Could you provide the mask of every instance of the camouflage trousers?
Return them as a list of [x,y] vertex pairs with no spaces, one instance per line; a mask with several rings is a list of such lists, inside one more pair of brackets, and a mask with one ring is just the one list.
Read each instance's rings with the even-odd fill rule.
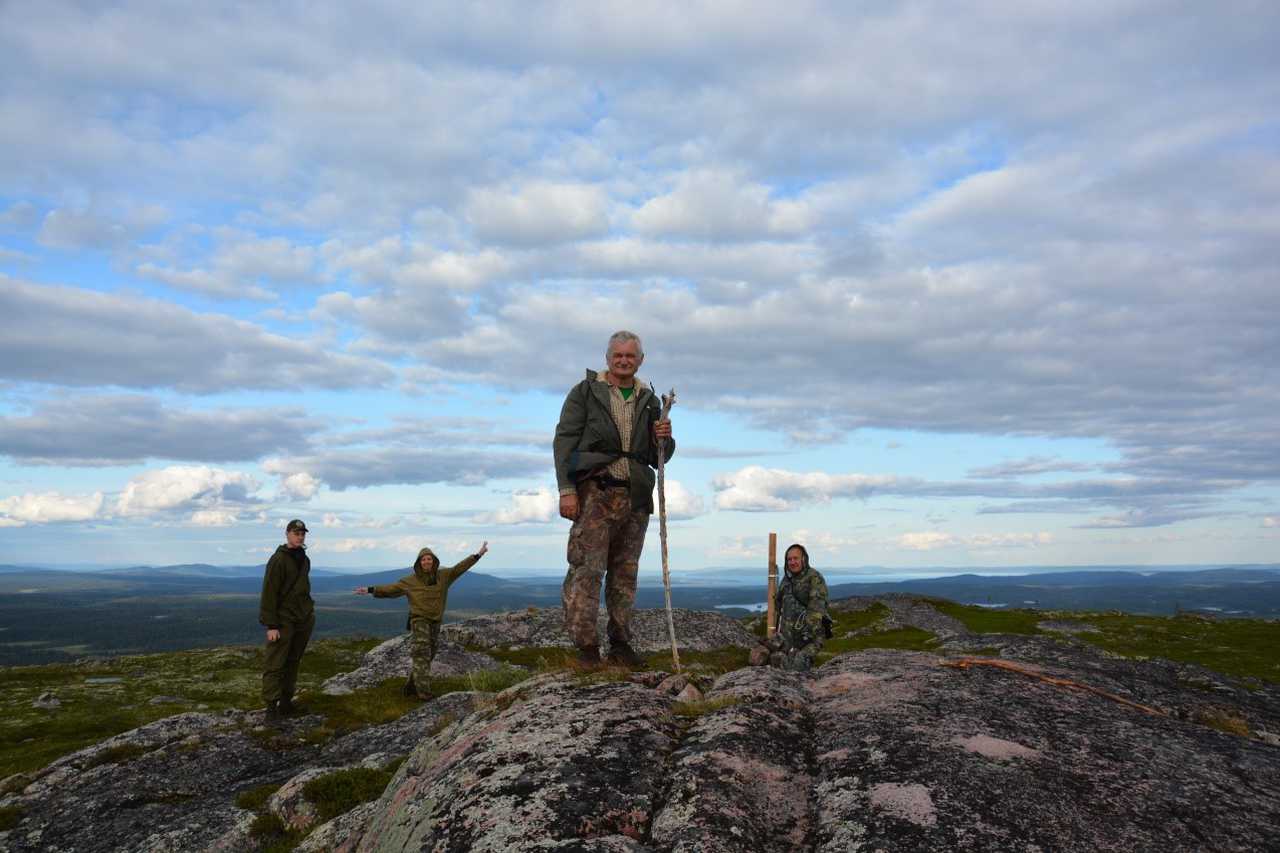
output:
[[423,696],[429,693],[430,687],[431,663],[437,652],[441,622],[423,617],[413,617],[410,621],[411,634],[410,647],[412,680],[418,695]]
[[262,693],[264,701],[269,704],[281,699],[292,699],[295,692],[300,663],[314,628],[315,618],[314,614],[305,622],[280,625],[280,638],[273,643],[267,642],[264,655],[262,682]]
[[770,650],[769,665],[786,671],[801,672],[807,672],[812,668],[815,658],[821,650],[823,644],[821,638],[815,639],[800,647],[793,647],[779,633],[767,644]]
[[638,565],[650,514],[632,510],[629,490],[621,487],[604,487],[588,479],[578,486],[579,513],[570,531],[567,552],[569,567],[562,589],[562,600],[566,632],[578,648],[600,645],[597,628],[601,580],[604,579],[606,609],[609,617],[607,632],[610,644],[631,643],[630,616],[636,593]]

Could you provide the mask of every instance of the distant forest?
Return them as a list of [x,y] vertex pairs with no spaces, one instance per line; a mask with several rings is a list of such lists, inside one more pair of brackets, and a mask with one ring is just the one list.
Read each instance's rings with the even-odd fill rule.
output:
[[[0,665],[24,665],[71,661],[80,658],[262,642],[262,629],[257,623],[258,577],[226,577],[223,569],[196,566],[81,573],[0,567]],[[896,592],[912,592],[989,606],[1086,611],[1116,610],[1168,616],[1181,608],[1227,617],[1280,618],[1280,570],[1224,568],[1203,571],[1144,573],[1109,571],[1078,571],[1003,577],[968,575],[893,583],[831,584],[831,599]],[[388,582],[403,573],[399,570],[365,575],[317,575],[312,582],[318,609],[317,635],[390,637],[404,629],[407,606],[403,599],[373,599],[351,595],[353,586]],[[448,620],[457,620],[488,612],[560,606],[560,583],[552,578],[512,579],[471,572],[450,592]],[[690,609],[716,610],[737,617],[764,601],[764,589],[750,586],[678,586],[673,591],[674,606]],[[643,582],[637,597],[637,607],[662,607],[662,586]]]

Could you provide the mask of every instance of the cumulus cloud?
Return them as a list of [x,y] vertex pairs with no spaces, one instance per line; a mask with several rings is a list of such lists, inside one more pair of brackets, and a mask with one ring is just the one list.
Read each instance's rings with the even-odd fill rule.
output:
[[303,472],[287,473],[277,460],[269,460],[262,467],[268,473],[281,475],[279,484],[281,497],[286,500],[305,501],[313,497],[321,489],[322,483],[309,473]]
[[478,523],[505,525],[531,524],[543,524],[551,522],[558,518],[559,497],[557,493],[544,487],[533,491],[518,491],[513,493],[510,505],[494,512],[479,515],[474,519]]
[[103,515],[104,495],[100,492],[84,495],[67,495],[56,492],[39,493],[31,493],[0,499],[0,526],[24,526],[30,524],[41,524],[92,521]]
[[123,217],[112,217],[93,210],[55,209],[47,212],[36,240],[43,246],[66,250],[91,249],[104,249],[122,246],[137,238],[148,229],[161,223],[165,217],[164,211],[156,207],[128,211]]
[[[674,520],[684,520],[691,519],[704,514],[706,510],[703,497],[685,487],[681,482],[671,479],[666,479],[664,485],[666,507],[668,518]],[[657,501],[655,492],[655,511]]]
[[341,354],[302,340],[271,334],[256,326],[224,316],[196,313],[180,306],[149,299],[110,295],[74,288],[28,283],[0,276],[0,316],[11,318],[7,333],[0,340],[0,378],[75,386],[102,385],[136,388],[169,388],[198,394],[241,388],[345,388],[379,386],[392,379],[393,370],[370,359]]
[[239,516],[235,511],[225,510],[199,510],[192,513],[190,520],[193,525],[204,527],[228,527],[238,522]]
[[384,485],[445,482],[463,485],[480,485],[491,479],[516,478],[547,472],[548,460],[542,455],[493,452],[487,453],[464,449],[426,449],[379,447],[332,451],[321,455],[292,457],[269,460],[263,466],[269,473],[294,472],[293,477],[304,474],[311,478],[308,483],[319,482],[336,491]]
[[268,408],[195,410],[171,407],[155,399],[139,395],[61,396],[39,402],[26,416],[0,416],[0,452],[24,464],[67,465],[118,465],[154,459],[213,462],[249,461],[280,450],[305,446],[319,425],[300,408]]
[[260,485],[257,480],[246,474],[204,466],[171,466],[147,472],[130,479],[116,500],[115,513],[124,517],[150,516],[180,511],[207,512],[232,511],[239,507],[248,507],[256,502],[255,494]]
[[1273,528],[1280,527],[1280,516],[1264,516],[1262,523],[1262,527]]
[[964,548],[976,551],[983,551],[1032,548],[1051,544],[1054,540],[1053,535],[1047,532],[1027,533],[991,533],[960,535],[938,531],[907,532],[894,539],[894,544],[903,550],[916,551],[928,551],[953,548]]
[[677,187],[669,193],[649,200],[634,213],[633,222],[638,231],[645,234],[700,239],[739,240],[803,235],[813,227],[816,217],[803,202],[771,199],[769,188],[761,184],[745,185],[735,176],[721,172],[696,171],[682,176]]
[[606,196],[601,187],[581,184],[557,184],[545,182],[535,182],[515,189],[481,188],[470,191],[465,208],[466,217],[481,239],[502,244],[525,245],[543,245],[570,240],[601,236],[608,231]]
[[861,474],[833,475],[820,472],[800,473],[754,466],[749,466],[731,474],[717,477],[713,480],[713,487],[716,491],[715,504],[718,509],[754,512],[792,510],[805,503],[827,502],[836,497],[867,498],[878,490],[898,484],[898,478],[887,475],[869,475]]

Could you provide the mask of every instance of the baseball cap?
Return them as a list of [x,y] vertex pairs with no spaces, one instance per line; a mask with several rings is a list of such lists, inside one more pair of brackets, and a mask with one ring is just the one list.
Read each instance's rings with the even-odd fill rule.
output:
[[294,531],[296,530],[307,534],[308,530],[304,522],[299,519],[294,519],[289,521],[286,527],[286,532]]

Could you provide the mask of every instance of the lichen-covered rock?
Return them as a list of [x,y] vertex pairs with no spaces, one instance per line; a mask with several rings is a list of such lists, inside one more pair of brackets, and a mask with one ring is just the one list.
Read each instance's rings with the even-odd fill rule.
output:
[[[563,628],[563,613],[558,609],[530,608],[524,611],[490,614],[443,626],[442,633],[452,641],[475,648],[544,647],[571,647],[572,643]],[[738,620],[716,613],[675,608],[672,615],[679,649],[706,650],[734,647],[747,648],[757,642]],[[632,646],[640,652],[653,652],[671,649],[665,609],[636,609],[632,615]],[[607,646],[606,615],[602,608],[598,622],[598,632],[602,647]]]
[[[411,671],[409,634],[401,634],[380,644],[365,654],[359,668],[351,672],[338,674],[326,680],[321,686],[322,692],[331,695],[344,695],[359,689],[374,687],[389,679],[398,678],[407,679]],[[445,641],[441,643],[431,666],[432,675],[442,677],[454,676],[475,671],[497,669],[501,664],[487,655],[466,650],[454,642]]]
[[378,850],[501,851],[528,849],[607,849],[582,846],[581,841],[619,836],[642,842],[666,786],[666,759],[679,740],[679,728],[670,710],[671,699],[630,681],[579,684],[571,676],[545,676],[499,693],[489,711],[480,711],[422,744],[402,766],[358,839],[347,839],[338,849]]

